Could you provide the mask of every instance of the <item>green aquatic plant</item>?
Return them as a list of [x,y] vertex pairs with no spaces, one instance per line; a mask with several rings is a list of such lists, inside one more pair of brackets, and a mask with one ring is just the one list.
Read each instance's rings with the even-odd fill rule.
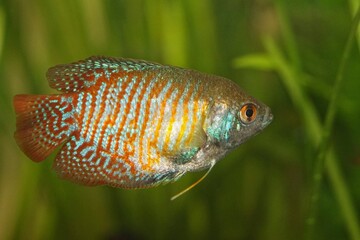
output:
[[355,36],[359,28],[360,18],[360,6],[358,9],[354,18],[347,42],[340,61],[338,70],[326,113],[325,120],[323,127],[320,121],[319,115],[315,109],[314,105],[306,94],[301,84],[305,75],[301,69],[301,63],[293,35],[288,23],[281,1],[278,1],[277,9],[282,27],[287,52],[289,53],[289,60],[288,61],[272,37],[264,37],[264,45],[266,53],[248,55],[235,59],[234,65],[241,68],[248,67],[260,70],[273,70],[278,73],[292,100],[297,109],[300,113],[306,126],[308,138],[311,143],[317,149],[314,156],[312,190],[309,199],[309,214],[306,220],[307,239],[314,239],[314,233],[313,232],[316,225],[316,221],[324,168],[326,169],[328,176],[330,180],[346,223],[349,234],[352,239],[360,239],[360,233],[359,222],[356,212],[355,207],[339,165],[333,149],[330,146],[331,133],[338,105],[341,85],[344,80],[344,73],[346,64],[348,60]]
[[[359,27],[356,32],[357,48],[350,49],[348,61],[343,60],[344,46],[359,5],[359,0],[340,1],[332,0],[311,2],[307,1],[260,0],[226,1],[219,0],[99,1],[71,0],[54,1],[40,0],[18,1],[2,0],[0,7],[0,239],[111,239],[117,237],[139,239],[269,239],[358,239],[359,227],[360,176],[358,144],[360,140],[360,97],[357,91],[360,87]],[[205,180],[194,189],[175,201],[168,200],[199,179],[205,172],[190,174],[176,183],[154,189],[129,191],[103,187],[88,188],[59,180],[51,169],[52,156],[42,164],[35,164],[20,152],[14,141],[15,119],[12,101],[15,94],[47,94],[51,90],[45,81],[45,72],[51,66],[92,56],[100,55],[141,59],[191,68],[233,79],[242,88],[271,107],[275,120],[262,134],[245,144],[218,163]],[[323,135],[329,104],[333,100],[336,75],[341,64],[346,64],[335,105],[334,126],[327,137]],[[319,152],[321,141],[325,147]]]

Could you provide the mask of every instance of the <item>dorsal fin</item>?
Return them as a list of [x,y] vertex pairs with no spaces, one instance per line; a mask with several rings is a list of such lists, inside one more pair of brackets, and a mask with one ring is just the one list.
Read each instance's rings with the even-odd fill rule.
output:
[[69,64],[62,64],[49,68],[46,74],[50,87],[63,92],[77,92],[85,89],[95,84],[97,80],[103,77],[108,78],[115,73],[116,73],[147,70],[162,67],[162,65],[141,60],[108,57],[95,56]]

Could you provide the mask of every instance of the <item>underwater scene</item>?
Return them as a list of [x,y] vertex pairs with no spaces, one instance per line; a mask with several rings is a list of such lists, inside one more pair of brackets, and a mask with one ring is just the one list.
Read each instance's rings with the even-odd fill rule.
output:
[[339,1],[335,0],[302,1],[268,0],[73,0],[1,0],[0,8],[0,239],[93,239],[116,240],[175,239],[317,240],[360,239],[360,0]]

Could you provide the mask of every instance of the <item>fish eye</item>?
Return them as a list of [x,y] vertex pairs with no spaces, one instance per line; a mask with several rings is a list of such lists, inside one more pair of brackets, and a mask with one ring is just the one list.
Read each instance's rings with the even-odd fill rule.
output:
[[248,124],[254,121],[256,117],[257,113],[257,109],[256,105],[255,105],[251,103],[246,103],[248,104],[243,105],[240,111],[240,119],[243,123]]

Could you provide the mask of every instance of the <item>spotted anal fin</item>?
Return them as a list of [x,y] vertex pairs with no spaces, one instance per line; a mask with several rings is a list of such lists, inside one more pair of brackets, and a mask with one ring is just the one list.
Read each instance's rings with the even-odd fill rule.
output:
[[108,78],[113,74],[125,74],[132,71],[139,71],[163,66],[158,64],[140,60],[96,56],[94,56],[89,58],[68,64],[57,65],[48,69],[46,76],[51,87],[63,92],[78,92],[88,88],[96,84],[99,79]]
[[97,148],[93,144],[82,137],[76,132],[62,147],[56,157],[53,167],[60,178],[71,181],[78,184],[90,186],[103,185],[130,189],[137,188],[147,188],[155,186],[173,177],[174,173],[170,172],[158,173],[143,171],[138,175],[132,163],[115,154],[111,154],[103,150]]
[[57,173],[60,178],[72,181],[79,184],[93,186],[106,184],[106,180],[101,170],[102,168],[100,164],[101,161],[104,161],[98,153],[96,149],[92,144],[93,143],[88,142],[77,134],[74,134],[63,146],[58,153],[54,162],[53,167]]
[[45,158],[68,138],[76,126],[72,114],[71,96],[53,95],[16,95],[14,98],[13,103],[16,114],[16,131],[14,135],[16,141],[21,149],[28,157],[34,161],[39,162],[45,159]]

